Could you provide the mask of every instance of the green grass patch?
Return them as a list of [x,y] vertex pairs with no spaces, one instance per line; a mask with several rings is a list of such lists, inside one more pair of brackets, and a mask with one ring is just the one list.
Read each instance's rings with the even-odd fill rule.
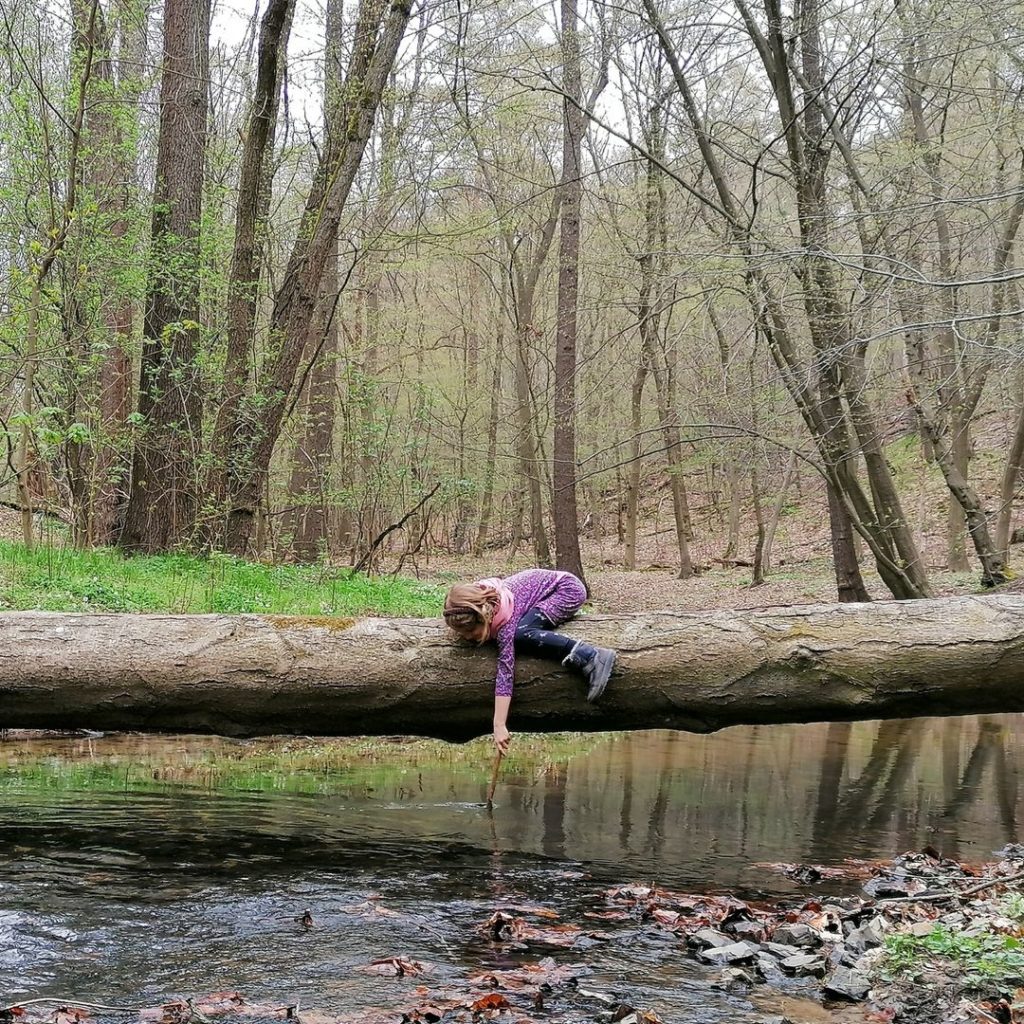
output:
[[[240,742],[216,738],[114,736],[91,741],[73,739],[9,741],[0,745],[0,792],[148,792],[174,790],[200,790],[216,792],[275,792],[329,794],[385,791],[421,775],[445,779],[461,778],[482,783],[488,779],[493,762],[493,743],[488,736],[459,746],[435,740],[400,738],[352,738],[316,740],[278,737]],[[607,735],[566,733],[548,736],[517,734],[502,769],[502,776],[543,772],[591,750],[607,739]]]
[[77,550],[71,547],[41,546],[28,551],[22,544],[0,541],[0,608],[21,610],[204,613],[252,613],[345,616],[371,615],[428,617],[439,614],[443,596],[441,588],[405,577],[351,576],[346,569],[324,565],[269,565],[217,554],[201,557],[182,554],[126,557],[114,549]]
[[880,964],[881,973],[890,980],[902,979],[913,980],[926,971],[937,971],[956,979],[965,990],[977,989],[993,984],[1024,984],[1024,945],[1019,937],[996,932],[966,933],[963,929],[939,924],[929,935],[918,937],[903,933],[889,935],[886,939]]

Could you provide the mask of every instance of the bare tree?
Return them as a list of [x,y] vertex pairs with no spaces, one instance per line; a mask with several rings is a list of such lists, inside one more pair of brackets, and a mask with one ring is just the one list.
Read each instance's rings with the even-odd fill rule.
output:
[[202,435],[202,399],[200,373],[199,252],[207,118],[208,51],[210,8],[208,0],[165,0],[163,33],[164,47],[160,99],[160,120],[138,409],[145,422],[134,451],[131,488],[120,545],[129,551],[162,552],[192,540],[199,503],[198,459]]
[[307,339],[309,322],[313,318],[321,287],[324,268],[335,247],[339,223],[372,129],[380,101],[413,9],[407,0],[361,0],[356,22],[353,50],[345,80],[342,122],[348,127],[335,146],[326,146],[317,167],[296,240],[274,299],[269,328],[269,350],[261,375],[264,390],[257,408],[228,432],[232,442],[228,463],[237,472],[229,493],[223,545],[227,551],[241,555],[249,549],[258,506]]

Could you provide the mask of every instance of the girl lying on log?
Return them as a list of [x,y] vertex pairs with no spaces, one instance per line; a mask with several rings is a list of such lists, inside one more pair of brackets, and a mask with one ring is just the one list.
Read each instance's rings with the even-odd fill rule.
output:
[[616,652],[564,636],[552,630],[573,617],[587,599],[587,589],[576,576],[567,572],[532,568],[504,579],[492,578],[454,585],[448,592],[443,613],[448,626],[462,638],[480,644],[490,640],[497,640],[498,654],[493,727],[494,743],[502,755],[508,752],[510,738],[507,722],[515,672],[515,651],[561,660],[562,665],[580,670],[587,684],[587,701],[596,701],[604,691],[615,663]]

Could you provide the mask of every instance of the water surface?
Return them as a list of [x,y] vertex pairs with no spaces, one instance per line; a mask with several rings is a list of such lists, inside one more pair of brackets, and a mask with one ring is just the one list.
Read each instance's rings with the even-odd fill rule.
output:
[[[371,978],[352,970],[374,958],[398,955],[431,962],[442,975],[507,965],[510,953],[485,941],[478,928],[496,908],[518,904],[548,907],[571,921],[598,905],[604,887],[642,880],[677,889],[799,898],[806,892],[771,865],[781,862],[841,865],[851,859],[874,859],[931,844],[948,856],[979,862],[1016,837],[1020,802],[1018,775],[1024,734],[1017,716],[731,729],[708,737],[666,732],[622,734],[603,739],[582,754],[503,775],[492,815],[482,808],[490,765],[435,762],[400,768],[311,773],[304,793],[283,778],[278,790],[247,792],[161,786],[160,757],[172,764],[214,749],[226,756],[245,747],[206,738],[119,737],[0,743],[0,1000],[56,995],[96,1002],[153,1005],[173,996],[233,989],[258,1002],[294,1002],[340,1012],[401,999],[410,981]],[[628,939],[555,954],[595,970],[591,983],[654,1009],[667,1021],[755,1020],[748,1000],[711,988],[718,975],[686,959],[672,939],[639,934]],[[310,930],[298,920],[308,908],[315,922]]]

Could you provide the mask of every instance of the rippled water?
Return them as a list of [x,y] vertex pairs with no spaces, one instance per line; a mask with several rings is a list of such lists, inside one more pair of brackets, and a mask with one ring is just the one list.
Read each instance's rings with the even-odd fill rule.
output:
[[[375,957],[398,955],[429,961],[443,974],[504,965],[508,954],[484,941],[477,927],[502,905],[521,903],[551,907],[568,920],[579,919],[605,886],[638,879],[680,889],[798,896],[801,890],[770,865],[777,861],[840,864],[848,858],[882,858],[930,843],[950,856],[979,862],[1016,836],[1020,804],[1018,773],[1024,736],[1017,717],[732,729],[709,737],[660,732],[614,735],[584,754],[527,775],[503,775],[492,815],[481,807],[489,770],[432,764],[409,770],[369,787],[364,779],[334,780],[331,795],[151,790],[151,779],[131,767],[133,754],[162,752],[172,759],[215,743],[206,739],[120,737],[52,743],[0,742],[0,1001],[55,994],[90,1001],[150,1005],[175,996],[236,989],[254,1001],[280,1001],[347,1011],[401,997],[403,983],[352,972]],[[647,935],[559,954],[594,967],[592,984],[613,989],[672,1020],[733,1021],[752,1019],[750,1003],[711,988],[717,974],[684,958],[673,942]],[[114,752],[126,757],[125,786],[119,793],[54,787],[5,767],[35,749],[68,763]],[[800,1006],[789,1010],[792,1020],[820,1019]],[[295,920],[308,908],[315,917],[312,930]]]

